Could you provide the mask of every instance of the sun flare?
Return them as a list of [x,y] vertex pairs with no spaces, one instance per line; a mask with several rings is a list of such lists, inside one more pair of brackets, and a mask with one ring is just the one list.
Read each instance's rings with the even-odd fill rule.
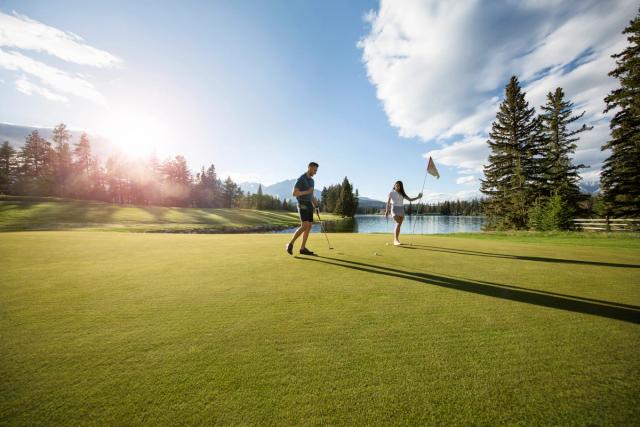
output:
[[125,154],[134,157],[146,156],[154,152],[162,151],[166,142],[167,134],[167,130],[162,120],[151,114],[144,111],[129,109],[121,109],[113,112],[105,118],[102,128],[102,132],[116,148]]

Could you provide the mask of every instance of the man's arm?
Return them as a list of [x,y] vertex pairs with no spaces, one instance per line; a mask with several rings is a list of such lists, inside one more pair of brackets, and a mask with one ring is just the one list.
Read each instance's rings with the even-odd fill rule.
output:
[[302,191],[296,187],[294,187],[292,194],[295,197],[299,197],[304,195],[313,194],[314,190],[314,188],[313,187],[307,190]]

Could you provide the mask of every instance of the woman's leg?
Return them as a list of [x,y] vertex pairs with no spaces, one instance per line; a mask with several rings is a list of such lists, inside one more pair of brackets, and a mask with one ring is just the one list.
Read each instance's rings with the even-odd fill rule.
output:
[[401,226],[403,222],[404,217],[402,216],[394,216],[394,219],[396,223],[394,231],[394,242],[399,242],[399,237]]

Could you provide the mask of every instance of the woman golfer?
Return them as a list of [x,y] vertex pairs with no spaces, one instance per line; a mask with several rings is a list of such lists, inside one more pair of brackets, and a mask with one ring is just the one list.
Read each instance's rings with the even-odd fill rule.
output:
[[403,222],[405,213],[404,210],[404,199],[411,201],[414,201],[422,197],[422,192],[416,198],[410,198],[405,192],[402,181],[396,181],[392,190],[389,194],[385,212],[385,217],[388,217],[389,213],[392,212],[395,223],[394,236],[394,245],[400,245],[399,237],[401,226]]

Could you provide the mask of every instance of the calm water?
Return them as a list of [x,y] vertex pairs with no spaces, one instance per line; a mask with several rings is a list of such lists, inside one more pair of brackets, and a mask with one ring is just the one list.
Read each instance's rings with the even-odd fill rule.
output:
[[[401,234],[434,234],[464,232],[480,232],[485,221],[485,217],[461,216],[437,216],[407,216],[402,226]],[[335,232],[374,233],[393,233],[394,222],[392,218],[386,219],[381,215],[357,215],[353,220],[343,220],[330,223],[326,223],[326,232]],[[312,232],[321,232],[320,223],[313,225]],[[281,233],[289,233],[296,229],[291,229],[279,231]]]

